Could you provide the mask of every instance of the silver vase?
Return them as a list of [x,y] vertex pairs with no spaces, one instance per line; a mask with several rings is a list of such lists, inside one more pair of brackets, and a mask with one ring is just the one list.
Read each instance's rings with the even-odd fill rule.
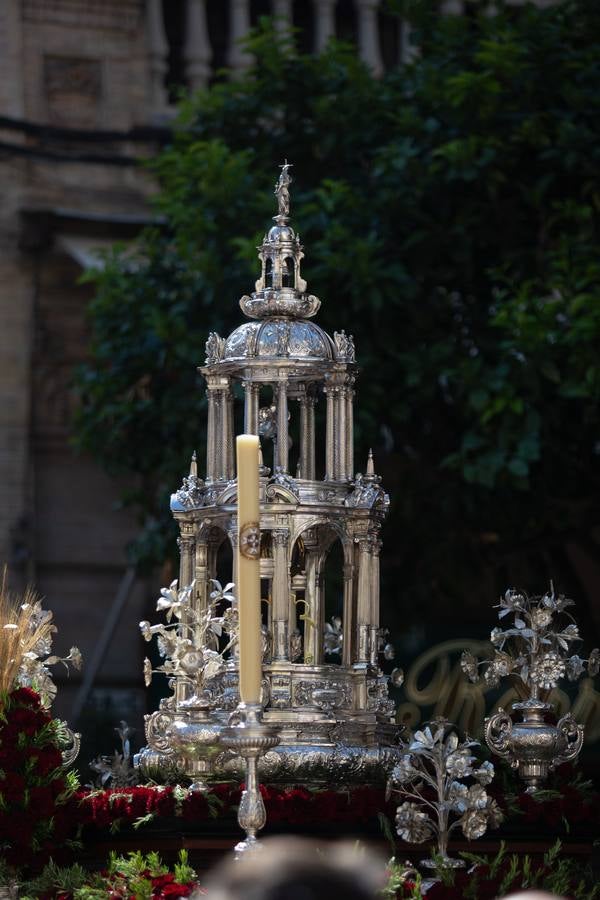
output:
[[526,784],[526,793],[533,793],[543,785],[552,769],[559,764],[575,759],[581,750],[584,734],[584,727],[576,722],[571,713],[565,714],[555,725],[544,721],[544,714],[552,711],[553,705],[532,697],[525,701],[512,704],[511,710],[521,713],[521,721],[513,722],[509,714],[502,708],[485,720],[485,741],[493,753],[508,760]]
[[208,791],[213,777],[213,763],[222,751],[220,743],[221,724],[212,719],[210,701],[195,695],[180,705],[180,712],[169,726],[167,738],[183,764],[185,772],[193,778],[189,790]]

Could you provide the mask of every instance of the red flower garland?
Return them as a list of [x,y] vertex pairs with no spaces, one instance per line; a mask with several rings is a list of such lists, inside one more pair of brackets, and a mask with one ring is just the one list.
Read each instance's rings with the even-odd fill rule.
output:
[[9,864],[17,867],[29,864],[35,854],[35,864],[41,866],[64,841],[73,826],[63,806],[68,794],[67,785],[62,768],[62,755],[57,745],[57,724],[41,705],[39,695],[29,688],[20,687],[5,696],[0,703],[2,718],[0,722],[0,852]]
[[[208,794],[196,792],[189,793],[179,800],[173,787],[134,787],[77,793],[74,798],[79,802],[73,812],[77,824],[99,828],[111,827],[117,820],[122,825],[131,825],[149,815],[159,818],[181,817],[184,821],[197,823],[228,815],[232,816],[239,803],[242,787],[228,784],[216,784]],[[261,785],[260,789],[268,812],[268,821],[272,824],[284,824],[294,826],[313,826],[317,823],[325,825],[376,822],[378,813],[383,811],[392,816],[396,805],[385,802],[384,790],[360,786],[346,792],[330,790],[310,791],[304,787],[280,788]]]

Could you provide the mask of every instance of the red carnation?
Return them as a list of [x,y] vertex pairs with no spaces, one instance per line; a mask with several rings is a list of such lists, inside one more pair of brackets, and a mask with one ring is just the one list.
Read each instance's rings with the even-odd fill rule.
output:
[[16,749],[16,742],[7,743],[3,744],[0,748],[0,769],[7,773],[15,770],[20,766],[23,761],[23,752]]
[[54,794],[50,786],[37,786],[31,788],[29,794],[29,806],[32,813],[39,819],[47,819],[52,816],[55,808],[55,801]]
[[6,777],[0,781],[0,791],[4,799],[7,804],[22,803],[24,798],[24,793],[26,785],[25,779],[18,773],[7,773]]
[[56,747],[51,745],[41,748],[31,748],[30,757],[36,759],[36,766],[35,773],[40,776],[44,776],[58,768],[63,764],[62,755]]
[[36,707],[36,708],[40,706],[40,698],[39,694],[29,687],[18,687],[9,694],[9,698],[12,703],[18,703]]
[[174,882],[173,883],[165,885],[157,896],[161,898],[176,897],[189,897],[193,888]]
[[5,736],[8,731],[9,735],[23,733],[30,737],[36,734],[39,729],[39,724],[36,712],[28,708],[20,707],[12,710],[8,713],[8,723],[3,736]]
[[176,881],[174,874],[170,873],[166,873],[155,877],[151,879],[153,888],[155,889],[162,888]]

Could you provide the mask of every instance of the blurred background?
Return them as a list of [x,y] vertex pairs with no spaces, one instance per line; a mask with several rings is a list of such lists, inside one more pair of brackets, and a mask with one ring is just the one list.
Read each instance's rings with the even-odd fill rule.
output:
[[[402,718],[413,723],[441,710],[468,725],[457,660],[466,640],[483,641],[495,623],[493,605],[509,585],[537,595],[553,585],[576,600],[584,657],[600,638],[599,398],[600,12],[592,0],[528,3],[512,2],[341,0],[3,0],[0,11],[0,551],[15,589],[36,584],[58,623],[57,651],[78,644],[87,667],[61,682],[56,711],[84,731],[88,756],[112,750],[118,719],[134,724],[142,744],[142,717],[158,700],[143,687],[139,619],[152,618],[158,588],[176,576],[177,545],[167,503],[197,450],[202,475],[207,405],[198,374],[209,330],[227,334],[242,320],[237,301],[259,274],[255,248],[273,213],[272,186],[284,157],[293,162],[292,221],[305,243],[304,277],[321,302],[320,325],[354,334],[359,365],[355,445],[360,470],[370,447],[392,502],[381,555],[383,619],[408,682],[397,694]],[[593,747],[600,737],[600,696],[586,678],[572,695],[556,695],[561,709],[574,701]]]

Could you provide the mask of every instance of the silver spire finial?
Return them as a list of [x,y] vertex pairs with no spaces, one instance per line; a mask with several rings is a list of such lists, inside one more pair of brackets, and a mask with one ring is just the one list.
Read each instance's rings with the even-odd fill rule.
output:
[[366,475],[369,476],[374,476],[375,474],[374,462],[372,448],[369,449],[368,457]]
[[282,171],[276,184],[274,192],[277,197],[278,205],[278,214],[275,220],[289,218],[290,212],[290,200],[289,185],[293,182],[288,170],[293,164],[288,163],[286,158],[284,162],[280,167]]
[[190,465],[189,476],[192,477],[197,477],[197,460],[196,451],[194,450],[192,454]]

